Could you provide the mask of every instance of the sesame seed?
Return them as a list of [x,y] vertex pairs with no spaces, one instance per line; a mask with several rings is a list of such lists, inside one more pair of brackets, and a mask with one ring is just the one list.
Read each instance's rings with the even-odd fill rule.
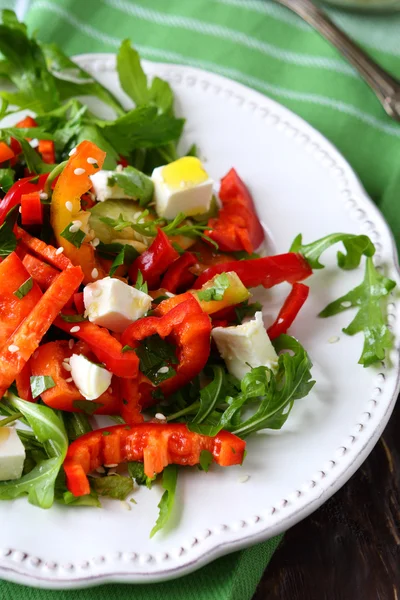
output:
[[113,390],[111,386],[110,386],[108,390],[108,391],[111,395],[113,392]]
[[70,329],[70,333],[74,333],[80,331],[80,326],[75,326]]
[[69,364],[70,362],[70,358],[66,357],[68,358],[66,358],[62,361],[65,362]]
[[92,241],[91,243],[93,247],[97,247],[100,243],[100,242],[99,238],[95,237]]
[[175,296],[175,294],[169,292],[165,292],[165,294],[167,297],[171,297],[170,298]]
[[86,170],[82,168],[77,168],[74,170],[74,174],[78,176],[85,174]]
[[96,472],[101,473],[101,474],[105,473],[105,470],[103,466],[100,466],[96,468]]
[[118,172],[122,172],[123,170],[123,166],[120,164],[118,164],[116,168],[117,173]]
[[77,150],[75,146],[74,149],[73,147],[69,153],[69,156],[71,156],[76,153]]
[[331,344],[336,343],[341,339],[337,336],[333,336],[329,338],[328,341]]
[[70,212],[72,212],[73,208],[73,205],[71,201],[67,201],[65,204],[66,209]]
[[130,511],[131,509],[131,505],[126,501],[121,501],[122,506],[127,510]]
[[245,475],[241,477],[238,480],[239,483],[245,483],[250,479],[250,475]]
[[20,206],[18,210],[19,210],[19,213],[22,213],[22,207]]
[[342,307],[344,308],[348,308],[352,306],[352,303],[349,301],[343,301],[341,304]]
[[39,140],[37,138],[33,138],[29,143],[32,148],[37,148],[39,145]]
[[68,343],[69,346],[70,347],[68,348],[72,350],[74,346],[74,342],[75,343],[73,339],[70,339]]
[[62,362],[62,366],[65,370],[69,372],[73,370],[72,369],[71,366],[67,363],[66,362]]
[[65,381],[68,383],[71,383],[73,380],[73,378],[71,377],[69,379],[68,377]]
[[168,373],[169,369],[169,367],[168,366],[164,366],[160,368],[157,372],[159,374],[163,374]]
[[8,350],[12,353],[15,353],[19,351],[19,347],[17,345],[11,344],[12,345],[8,346]]
[[74,233],[76,233],[80,228],[76,225],[74,224],[69,227],[69,232]]
[[61,245],[56,251],[55,253],[58,255],[60,255],[64,250],[64,249]]
[[92,157],[88,157],[87,159],[87,163],[92,165],[97,163],[97,160],[96,159]]
[[94,268],[91,273],[92,278],[95,279],[97,278],[99,274],[97,268]]
[[49,196],[48,195],[47,193],[43,192],[42,191],[39,195],[40,199],[43,200],[47,200]]
[[119,465],[117,463],[113,464],[115,463],[111,464],[105,464],[104,466],[107,468],[115,468]]
[[164,421],[165,419],[166,421],[166,418],[164,414],[160,413],[156,413],[155,416],[156,419]]

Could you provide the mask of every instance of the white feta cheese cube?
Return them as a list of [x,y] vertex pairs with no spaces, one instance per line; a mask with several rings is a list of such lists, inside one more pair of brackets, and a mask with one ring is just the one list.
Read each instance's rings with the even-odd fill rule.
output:
[[261,312],[256,312],[254,319],[240,325],[228,327],[217,327],[212,330],[212,336],[222,357],[227,365],[228,371],[240,380],[251,370],[249,366],[253,367],[264,366],[274,369],[278,361],[278,357],[266,331],[264,326]]
[[107,390],[111,383],[112,375],[106,368],[97,365],[89,360],[84,355],[73,354],[70,358],[71,376],[80,393],[88,400],[94,400],[98,398]]
[[117,185],[108,186],[109,179],[113,177],[114,173],[113,171],[101,170],[90,176],[93,188],[93,191],[98,201],[102,202],[109,199],[130,199],[134,200],[136,199],[132,196],[127,195],[123,188]]
[[167,165],[156,168],[151,175],[154,185],[154,198],[156,205],[156,211],[159,216],[169,220],[174,218],[181,212],[188,216],[206,213],[210,208],[212,198],[214,181],[207,174],[198,158],[194,157],[184,157]]
[[152,300],[151,296],[115,278],[106,277],[102,279],[89,284],[84,289],[84,296],[85,314],[91,322],[109,329],[115,332],[123,332],[131,323],[144,316],[150,308]]
[[11,427],[0,427],[0,481],[19,479],[22,474],[25,457],[25,449],[15,429]]

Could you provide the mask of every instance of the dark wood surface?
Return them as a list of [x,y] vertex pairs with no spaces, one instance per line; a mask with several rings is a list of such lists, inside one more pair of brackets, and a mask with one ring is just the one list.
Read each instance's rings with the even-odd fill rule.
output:
[[382,437],[367,460],[349,482],[316,512],[288,532],[267,568],[252,600],[400,600],[400,400]]

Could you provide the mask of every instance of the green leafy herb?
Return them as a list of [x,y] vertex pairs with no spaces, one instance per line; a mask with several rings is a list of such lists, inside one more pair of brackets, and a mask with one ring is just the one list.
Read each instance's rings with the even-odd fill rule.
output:
[[342,312],[351,308],[357,308],[357,314],[350,324],[342,331],[348,335],[354,335],[359,332],[364,332],[364,344],[359,363],[366,367],[377,361],[384,359],[386,350],[390,348],[392,343],[392,338],[385,321],[382,308],[382,302],[395,286],[395,282],[381,275],[374,266],[372,257],[368,257],[366,261],[366,268],[363,282],[358,286],[340,298],[331,303],[320,313],[319,317],[328,317]]
[[211,452],[207,450],[202,450],[200,454],[200,457],[199,462],[200,466],[203,471],[208,472],[210,467],[213,462],[213,456]]
[[12,186],[14,182],[15,175],[13,170],[8,168],[2,168],[4,169],[0,169],[0,189],[5,193],[7,193]]
[[144,282],[143,276],[141,271],[140,270],[138,271],[137,280],[135,284],[135,288],[142,292],[147,294],[148,292],[148,287],[147,282]]
[[141,66],[140,58],[138,53],[131,45],[130,41],[126,39],[121,44],[117,57],[117,68],[120,82],[122,88],[130,98],[134,101],[137,106],[148,103],[150,98],[146,76]]
[[77,497],[67,490],[65,473],[63,469],[58,474],[55,485],[55,499],[57,503],[70,506],[91,506],[101,508],[100,502],[98,498],[98,495],[92,488],[89,494]]
[[139,462],[128,462],[128,471],[130,476],[135,480],[138,485],[146,485],[151,490],[152,484],[156,480],[156,476],[151,478],[146,476],[144,472],[144,467],[143,463]]
[[124,345],[121,351],[123,353],[124,353],[128,351],[134,351],[135,349],[128,345]]
[[0,227],[0,257],[5,258],[15,250],[17,246],[17,242],[16,237],[13,231],[12,226],[6,219]]
[[255,313],[262,310],[262,305],[258,302],[253,303],[249,304],[247,300],[235,308],[236,315],[238,324],[242,324],[243,320],[248,317],[254,317]]
[[152,179],[140,171],[131,166],[128,166],[119,172],[115,171],[112,176],[108,181],[108,185],[111,187],[117,185],[122,188],[127,195],[133,197],[138,201],[140,206],[145,206],[153,199],[154,185]]
[[84,316],[84,315],[75,314],[69,315],[60,313],[60,316],[63,321],[71,323],[81,322],[87,320]]
[[71,413],[63,412],[64,423],[66,428],[69,441],[71,442],[83,435],[92,431],[92,428],[86,415],[87,414],[75,413]]
[[110,268],[109,275],[111,277],[113,276],[118,267],[122,265],[129,266],[132,264],[135,259],[139,256],[139,252],[132,246],[128,244],[125,244],[114,260]]
[[346,250],[346,254],[339,251],[337,254],[337,259],[339,267],[346,270],[350,270],[359,266],[362,255],[369,257],[373,256],[375,252],[375,248],[368,236],[342,233],[335,233],[327,236],[307,245],[303,245],[302,240],[302,236],[300,233],[294,240],[290,249],[291,252],[300,252],[307,261],[312,269],[320,269],[324,267],[319,260],[323,252],[336,243],[342,242]]
[[175,500],[178,469],[176,465],[169,465],[163,470],[162,481],[162,485],[165,490],[161,499],[158,505],[159,511],[159,515],[155,525],[151,531],[150,536],[151,538],[166,525],[171,516]]
[[56,384],[51,376],[30,376],[30,386],[32,394],[33,399],[34,399],[41,395],[45,390],[53,388]]
[[33,281],[32,277],[29,277],[14,293],[15,296],[19,299],[21,299],[25,297],[31,290],[33,286]]
[[23,414],[32,429],[36,439],[41,445],[46,453],[47,458],[41,461],[28,473],[19,479],[8,482],[0,482],[0,500],[7,500],[16,498],[27,493],[29,502],[43,508],[50,508],[54,500],[55,481],[65,458],[68,446],[68,439],[63,422],[56,412],[48,407],[24,401],[9,392],[8,399],[11,406]]
[[91,485],[96,492],[101,496],[105,496],[120,500],[125,500],[128,495],[133,491],[133,482],[131,477],[122,476],[118,474],[116,474],[98,478],[92,478]]
[[[77,248],[80,248],[86,235],[80,228],[75,232],[73,223],[71,222],[60,234],[61,236],[72,244]],[[70,230],[71,226],[73,229],[73,231]]]
[[197,294],[198,298],[203,301],[222,300],[224,296],[226,289],[228,289],[230,285],[230,280],[226,273],[222,273],[213,279],[213,285],[203,290],[200,290]]
[[150,101],[156,105],[162,113],[172,114],[173,106],[173,93],[171,87],[167,81],[163,80],[156,76],[153,78],[151,86],[149,92],[150,97]]
[[165,340],[157,335],[146,337],[135,350],[140,362],[140,370],[145,375],[156,385],[176,374],[171,365],[178,363],[175,352],[175,348]]
[[92,401],[86,400],[75,400],[73,403],[74,408],[81,410],[85,413],[85,414],[90,416],[94,414],[96,410],[104,406],[103,405],[103,404]]

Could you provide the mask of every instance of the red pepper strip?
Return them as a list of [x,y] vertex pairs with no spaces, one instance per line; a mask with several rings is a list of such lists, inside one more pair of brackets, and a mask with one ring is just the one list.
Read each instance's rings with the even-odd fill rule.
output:
[[24,266],[30,275],[33,279],[39,286],[42,291],[44,291],[48,289],[54,280],[59,274],[59,271],[53,267],[45,263],[39,259],[25,252],[22,262]]
[[23,399],[30,402],[34,402],[31,389],[30,382],[30,377],[32,374],[30,363],[29,360],[25,365],[21,371],[16,377],[15,381],[17,389],[18,396]]
[[22,195],[42,190],[49,174],[48,173],[40,175],[37,183],[32,183],[32,179],[35,180],[35,176],[26,177],[19,180],[15,183],[13,185],[0,202],[0,225],[3,223],[5,218],[11,209],[20,204]]
[[43,208],[40,197],[40,192],[33,192],[21,195],[21,219],[22,225],[26,226],[33,225],[38,225],[43,223]]
[[[123,345],[113,337],[107,329],[97,326],[89,321],[73,322],[66,322],[60,316],[55,319],[54,323],[57,327],[73,336],[86,342],[99,361],[105,364],[106,368],[114,374],[123,378],[133,378],[138,376],[139,360],[134,351],[122,352]],[[63,312],[67,314],[77,314],[69,309]],[[80,330],[71,332],[77,325]]]
[[141,272],[144,280],[148,285],[149,289],[155,289],[159,287],[160,277],[175,260],[179,258],[179,255],[172,245],[165,233],[160,228],[156,237],[148,249],[144,252],[134,261],[129,270],[129,276],[132,282],[136,282],[139,270]]
[[[157,334],[163,339],[171,335],[171,341],[177,346],[177,353],[178,365],[174,365],[177,374],[159,383],[159,387],[165,395],[169,395],[187,383],[201,371],[207,362],[210,350],[210,339],[211,325],[209,317],[202,310],[194,296],[189,295],[186,301],[179,304],[169,312],[160,317],[145,317],[132,324],[122,333],[121,340],[122,345],[128,345],[132,347],[137,347],[139,342],[150,336]],[[155,387],[147,382],[140,387],[142,406],[148,406],[154,403],[151,394]]]
[[48,262],[53,266],[60,270],[65,270],[68,266],[72,266],[70,261],[61,251],[61,253],[54,247],[32,236],[21,228],[17,226],[15,232],[18,239],[28,251],[36,255],[41,259]]
[[188,431],[186,424],[154,424],[144,423],[132,426],[117,425],[97,430],[84,435],[70,444],[64,464],[68,490],[77,497],[90,493],[89,481],[86,475],[100,466],[130,461],[143,461],[146,476],[151,477],[161,472],[169,464],[175,464],[192,466],[199,463],[201,451],[206,450],[212,453],[214,461],[221,466],[228,466],[242,464],[246,442],[228,431],[221,431],[215,438]]
[[131,425],[143,422],[143,417],[141,411],[139,384],[142,379],[142,375],[139,373],[139,377],[132,379],[120,379],[121,392],[122,398],[121,415],[125,422]]
[[7,341],[6,346],[0,351],[0,397],[4,394],[39,345],[43,337],[53,323],[57,315],[83,280],[83,273],[80,267],[69,267],[64,271],[62,271],[14,333]]
[[219,196],[222,203],[222,208],[219,213],[218,217],[210,219],[208,223],[210,230],[204,233],[218,243],[220,251],[240,251],[244,250],[250,253],[259,247],[264,239],[264,232],[256,212],[252,198],[247,188],[234,169],[231,169],[228,173],[221,181]]
[[294,283],[291,291],[287,297],[274,323],[268,328],[267,333],[271,340],[275,339],[280,335],[286,333],[289,328],[292,324],[301,308],[307,299],[309,292],[309,287],[300,283]]
[[[66,381],[71,378],[71,373],[64,368],[63,363],[74,354],[83,354],[91,360],[91,354],[89,346],[83,342],[77,342],[71,350],[67,340],[51,342],[41,345],[30,361],[33,375],[51,376],[56,385],[40,394],[43,402],[52,408],[72,412],[83,412],[74,405],[75,401],[85,400],[73,381]],[[118,379],[114,377],[111,383],[111,393],[110,388],[94,401],[103,405],[94,411],[94,414],[120,414],[121,406],[121,398]]]
[[26,282],[30,276],[17,254],[13,252],[0,263],[0,351],[6,344],[11,336],[39,301],[42,295],[40,290],[35,282],[31,290],[22,298],[18,298],[15,294],[22,284]]
[[39,143],[38,150],[41,155],[43,161],[47,164],[55,164],[56,160],[55,153],[55,143],[51,140],[40,140]]
[[84,314],[85,310],[83,295],[83,292],[79,292],[74,294],[73,299],[74,304],[79,315],[80,314]]
[[194,288],[199,289],[205,283],[218,274],[232,271],[236,272],[245,287],[250,288],[261,285],[265,288],[269,288],[286,281],[286,282],[293,283],[303,280],[312,275],[312,271],[309,265],[301,254],[293,253],[288,253],[284,254],[255,259],[245,260],[219,264],[209,268],[200,275],[195,283]]
[[2,142],[0,142],[0,163],[2,163],[11,159],[15,156],[14,152],[6,143]]
[[188,289],[194,283],[195,277],[188,269],[197,262],[196,258],[191,252],[185,252],[170,266],[161,281],[161,287],[172,293]]

